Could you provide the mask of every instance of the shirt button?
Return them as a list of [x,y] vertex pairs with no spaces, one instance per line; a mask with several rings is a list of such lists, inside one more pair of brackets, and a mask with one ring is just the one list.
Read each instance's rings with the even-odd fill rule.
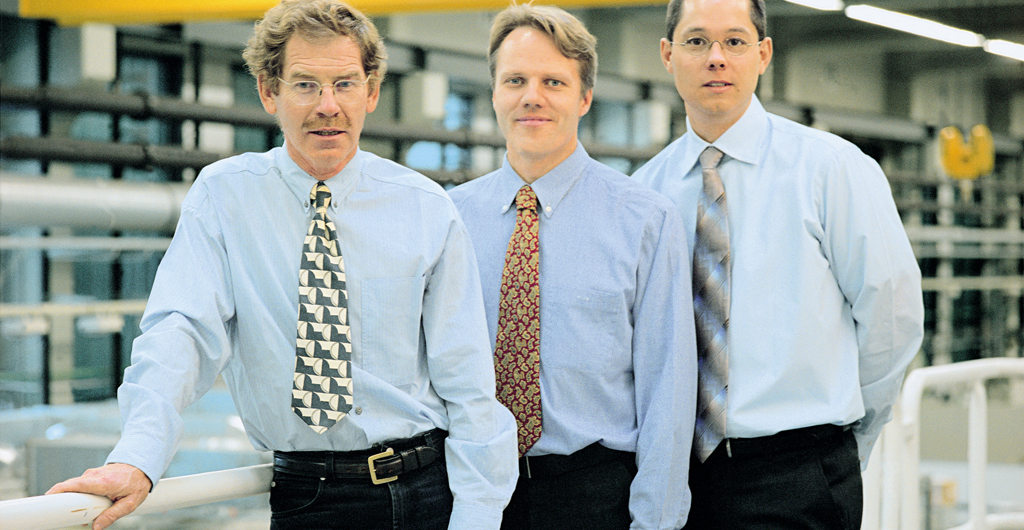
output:
[[550,213],[552,209],[550,206],[546,206],[545,209],[545,211]]
[[361,415],[362,413],[363,412],[361,407],[357,406],[356,408],[355,406],[355,412],[357,415]]
[[501,210],[502,213],[506,212],[509,208],[509,205],[506,205],[502,207]]

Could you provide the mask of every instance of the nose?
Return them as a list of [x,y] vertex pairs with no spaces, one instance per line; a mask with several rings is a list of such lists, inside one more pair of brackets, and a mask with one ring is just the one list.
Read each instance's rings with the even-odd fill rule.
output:
[[722,45],[719,41],[714,41],[707,53],[707,63],[710,68],[724,68],[726,63],[725,54]]
[[542,99],[541,91],[541,82],[528,81],[523,90],[522,103],[523,101],[524,106],[535,106],[539,105]]
[[332,116],[338,114],[340,107],[333,85],[323,85],[317,107],[317,112],[322,115]]

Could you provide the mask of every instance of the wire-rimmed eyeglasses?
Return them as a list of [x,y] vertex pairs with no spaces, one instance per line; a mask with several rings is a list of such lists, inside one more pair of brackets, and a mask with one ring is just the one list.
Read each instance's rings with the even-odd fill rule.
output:
[[301,105],[310,105],[316,103],[322,94],[324,86],[333,86],[334,96],[339,99],[351,99],[359,95],[359,89],[373,77],[372,75],[363,80],[351,79],[340,79],[331,84],[322,84],[314,80],[303,80],[291,82],[278,78],[287,88],[288,94],[295,103]]
[[740,56],[744,54],[755,44],[759,44],[763,41],[758,41],[755,43],[748,43],[745,39],[738,37],[730,37],[720,41],[716,40],[712,40],[702,37],[691,37],[682,42],[675,42],[669,41],[671,44],[680,46],[691,55],[696,56],[702,56],[709,53],[714,43],[719,43],[722,50],[726,53],[733,56]]

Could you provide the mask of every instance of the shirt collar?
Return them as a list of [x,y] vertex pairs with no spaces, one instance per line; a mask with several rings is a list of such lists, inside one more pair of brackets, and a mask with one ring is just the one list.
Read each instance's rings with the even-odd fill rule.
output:
[[[299,202],[307,209],[311,208],[310,199],[310,193],[317,180],[302,169],[297,164],[290,156],[286,145],[275,150],[275,161],[283,181]],[[358,180],[365,157],[365,153],[359,148],[356,153],[340,172],[324,182],[331,191],[331,202],[330,209],[336,213],[346,197],[354,188]]]
[[685,118],[690,139],[685,148],[682,159],[683,166],[688,170],[695,165],[700,154],[707,146],[713,145],[730,158],[752,165],[756,165],[760,158],[758,154],[767,132],[768,115],[755,95],[744,115],[714,142],[710,144],[693,133],[689,117]]
[[[576,148],[571,155],[547,173],[536,180],[530,185],[537,196],[539,209],[546,217],[550,218],[560,202],[580,177],[591,158],[578,140]],[[516,194],[525,183],[510,165],[507,154],[498,173],[497,196],[502,202],[502,212],[506,212],[514,203]]]

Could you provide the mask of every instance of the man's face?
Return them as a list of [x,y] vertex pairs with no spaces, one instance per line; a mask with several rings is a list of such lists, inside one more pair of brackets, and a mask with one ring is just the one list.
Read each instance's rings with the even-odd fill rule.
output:
[[[676,87],[685,104],[686,111],[695,129],[708,128],[717,131],[714,138],[704,140],[712,141],[740,118],[748,107],[757,84],[759,75],[763,74],[771,59],[772,49],[771,39],[767,38],[759,44],[756,29],[750,17],[750,0],[684,0],[682,17],[675,29],[672,41],[661,39],[661,56],[666,69],[673,75]],[[696,56],[674,43],[682,43],[694,38],[718,42],[706,53]],[[725,52],[720,44],[728,39],[740,39],[752,45],[743,55],[735,56]]]
[[[367,76],[363,69],[360,48],[353,39],[344,35],[311,42],[299,35],[293,35],[286,44],[281,78],[288,83],[315,81],[323,86],[321,95],[310,104],[302,105],[295,101],[292,90],[287,84],[278,82],[278,94],[272,94],[265,79],[258,80],[261,100],[266,111],[277,116],[285,139],[289,156],[304,170],[317,179],[325,180],[340,172],[355,154],[366,115],[375,109],[380,94],[373,82],[363,83]],[[353,90],[342,93],[334,91],[332,84],[340,80],[351,80],[357,84]]]
[[591,107],[592,89],[583,94],[578,61],[563,56],[549,35],[530,27],[519,27],[512,31],[501,44],[496,55],[494,89],[492,100],[499,127],[506,140],[510,163],[523,178],[528,178],[520,168],[526,165],[542,171],[534,172],[531,182],[566,159],[576,149],[578,121]]

